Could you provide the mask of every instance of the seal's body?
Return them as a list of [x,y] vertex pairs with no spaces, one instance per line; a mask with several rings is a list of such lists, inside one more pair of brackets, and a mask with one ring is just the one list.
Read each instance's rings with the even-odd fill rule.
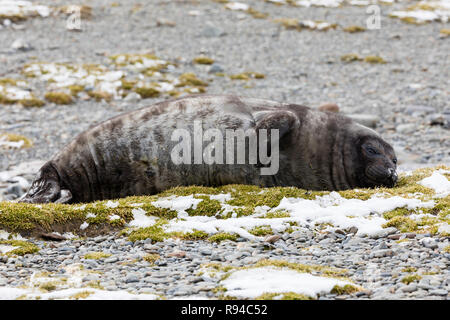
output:
[[[303,106],[250,98],[227,96],[199,95],[162,102],[115,117],[83,132],[42,167],[30,190],[21,201],[34,203],[57,202],[67,203],[84,202],[129,196],[154,194],[174,186],[191,185],[217,186],[227,184],[250,184],[262,186],[290,186],[318,190],[340,190],[358,187],[393,186],[396,181],[396,161],[393,149],[372,130],[356,123],[343,115],[320,111]],[[192,150],[191,163],[174,164],[172,153],[179,141],[174,141],[173,131],[183,129],[195,136],[195,123],[200,124],[201,130],[215,129],[226,139],[225,130],[252,130],[257,133],[264,129],[269,131],[276,129],[279,137],[279,168],[275,174],[261,175],[262,162],[236,164],[199,162],[194,158],[196,151]]]

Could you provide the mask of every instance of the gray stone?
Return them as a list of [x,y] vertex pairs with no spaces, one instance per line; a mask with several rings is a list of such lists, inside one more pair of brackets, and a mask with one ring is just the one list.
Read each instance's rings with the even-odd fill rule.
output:
[[380,118],[378,116],[369,114],[348,114],[347,116],[351,118],[358,123],[371,128],[376,128],[378,123],[380,122]]

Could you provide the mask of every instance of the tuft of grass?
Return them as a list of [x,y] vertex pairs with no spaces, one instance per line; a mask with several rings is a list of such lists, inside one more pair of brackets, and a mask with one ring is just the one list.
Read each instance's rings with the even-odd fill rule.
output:
[[284,292],[280,293],[264,293],[261,295],[255,298],[255,300],[274,300],[274,298],[277,298],[277,300],[315,300],[315,298],[306,295],[300,294],[293,292]]
[[261,73],[253,72],[243,72],[245,73],[241,73],[228,76],[233,80],[244,80],[246,81],[252,79],[264,79],[265,77],[265,75]]
[[193,73],[185,73],[181,75],[180,75],[179,79],[180,83],[175,86],[179,87],[190,86],[199,87],[203,87],[208,86],[208,83],[197,78],[197,76]]
[[360,26],[354,25],[347,27],[343,29],[343,31],[351,33],[357,33],[366,31],[366,28]]
[[112,100],[112,95],[109,93],[101,91],[88,91],[88,95],[92,98],[93,98],[98,102],[103,100],[108,102]]
[[23,144],[21,148],[28,148],[32,146],[33,145],[32,141],[28,138],[24,136],[16,134],[8,133],[3,133],[5,134],[0,134],[0,141],[14,142],[18,142],[23,141]]
[[364,59],[359,56],[360,55],[354,54],[347,54],[340,57],[340,60],[347,63],[357,61],[361,61]]
[[213,242],[220,242],[225,240],[236,241],[238,237],[236,234],[232,234],[223,232],[222,233],[218,233],[211,236],[207,239],[208,241]]
[[272,235],[273,233],[273,231],[271,227],[267,225],[268,226],[262,226],[254,227],[253,229],[249,230],[249,233],[256,236],[261,236]]
[[107,253],[101,252],[88,252],[84,257],[84,259],[89,259],[98,260],[110,257],[112,255]]
[[351,294],[360,291],[361,289],[354,285],[348,284],[347,284],[343,286],[336,285],[332,288],[331,293],[334,294],[340,295],[347,294]]
[[69,298],[78,300],[81,299],[85,299],[92,294],[94,293],[90,291],[82,291],[80,292],[75,294],[69,297]]
[[139,87],[134,89],[134,91],[140,95],[143,99],[152,98],[154,98],[160,96],[161,92],[157,89],[150,87]]
[[279,24],[288,30],[294,30],[301,31],[302,29],[302,28],[298,19],[292,18],[282,18],[280,19],[275,19],[274,22]]
[[45,99],[50,102],[61,105],[66,105],[71,104],[73,103],[73,99],[72,96],[66,93],[62,92],[47,92],[45,95]]
[[207,196],[198,196],[195,198],[200,198],[204,200],[197,205],[196,209],[190,208],[185,211],[191,216],[214,216],[219,213],[223,210],[221,204],[218,200],[212,200]]
[[158,254],[148,254],[144,256],[143,259],[153,265],[160,257],[160,255]]
[[0,244],[13,246],[14,247],[19,247],[15,249],[6,253],[7,256],[22,256],[27,254],[31,254],[35,253],[39,251],[39,249],[37,246],[30,242],[21,240],[0,240]]
[[404,268],[400,271],[409,273],[416,272],[417,272],[417,268],[413,267],[406,267]]
[[366,56],[364,59],[365,62],[373,64],[385,64],[387,63],[382,57],[373,55],[374,56]]
[[193,63],[198,64],[206,65],[210,65],[214,63],[214,59],[210,58],[206,56],[200,56],[193,59]]
[[33,98],[28,99],[24,99],[18,100],[18,104],[19,103],[24,107],[41,107],[45,105],[45,102],[37,98],[31,97]]
[[410,284],[411,282],[418,281],[422,278],[421,276],[416,274],[412,274],[412,275],[405,276],[405,277],[401,279],[401,282],[406,284]]

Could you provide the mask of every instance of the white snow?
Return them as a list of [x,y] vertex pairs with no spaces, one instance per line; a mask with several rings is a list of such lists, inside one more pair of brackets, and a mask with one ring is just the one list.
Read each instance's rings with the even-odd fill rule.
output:
[[153,216],[148,216],[146,215],[146,211],[140,208],[138,208],[132,210],[133,218],[133,220],[128,223],[128,226],[133,227],[137,227],[142,228],[149,227],[153,225],[154,225],[157,220],[157,218]]
[[232,2],[228,3],[224,6],[228,9],[238,11],[245,11],[249,9],[249,5],[244,3],[236,2]]
[[177,211],[179,217],[188,217],[186,210],[191,208],[196,210],[197,204],[204,200],[200,199],[196,199],[192,194],[188,196],[172,196],[165,198],[158,199],[158,200],[151,203],[156,207],[166,208]]
[[4,254],[16,249],[20,247],[8,245],[1,245],[0,243],[0,253]]
[[85,230],[89,225],[89,223],[85,222],[84,223],[80,225],[80,229],[83,230]]
[[437,171],[436,171],[429,177],[425,178],[422,180],[418,182],[420,184],[428,188],[430,188],[434,190],[437,195],[441,196],[445,196],[450,194],[450,183],[446,177],[444,175]]
[[0,137],[0,147],[3,147],[17,149],[21,148],[24,144],[24,142],[23,140],[17,141],[9,141],[6,136],[2,136],[4,137]]
[[28,16],[32,16],[37,14],[43,17],[48,17],[50,13],[49,7],[41,5],[36,5],[31,2],[27,1],[0,0],[0,15],[9,16],[15,16],[19,15]]
[[226,295],[241,298],[255,298],[265,293],[274,293],[293,292],[313,297],[323,293],[329,293],[335,285],[343,286],[352,283],[328,277],[315,276],[307,273],[301,273],[288,268],[262,267],[260,268],[254,268],[235,271],[226,279],[219,283],[227,289]]
[[[301,226],[329,223],[340,228],[358,227],[358,235],[370,235],[375,234],[383,229],[382,225],[387,222],[382,216],[382,213],[406,206],[408,209],[427,208],[434,206],[434,201],[423,202],[417,199],[410,199],[397,196],[386,198],[379,196],[373,197],[367,200],[351,199],[345,199],[336,192],[331,192],[330,194],[311,200],[299,198],[283,198],[278,207],[273,208],[272,211],[283,210],[290,212],[291,216],[283,218],[260,218],[261,212],[250,216],[236,218],[220,219],[213,217],[183,215],[183,220],[177,219],[171,220],[165,227],[168,232],[176,231],[191,232],[195,229],[211,234],[222,232],[235,233],[242,237],[252,240],[259,239],[247,231],[253,228],[264,225],[268,225],[275,231],[282,232],[289,226],[288,222],[296,222]],[[173,205],[172,208],[187,208],[194,200],[190,197],[184,197],[183,206]],[[170,200],[163,200],[168,202],[164,206],[169,206]]]
[[110,200],[105,204],[105,207],[110,208],[117,208],[119,206],[119,202],[114,202]]

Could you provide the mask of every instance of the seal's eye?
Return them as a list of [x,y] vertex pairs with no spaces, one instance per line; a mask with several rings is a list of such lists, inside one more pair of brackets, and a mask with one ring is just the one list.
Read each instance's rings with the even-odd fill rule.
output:
[[375,155],[380,153],[375,149],[371,147],[367,147],[365,148],[366,150],[370,155]]
[[395,158],[391,161],[395,164],[397,164],[397,159]]

